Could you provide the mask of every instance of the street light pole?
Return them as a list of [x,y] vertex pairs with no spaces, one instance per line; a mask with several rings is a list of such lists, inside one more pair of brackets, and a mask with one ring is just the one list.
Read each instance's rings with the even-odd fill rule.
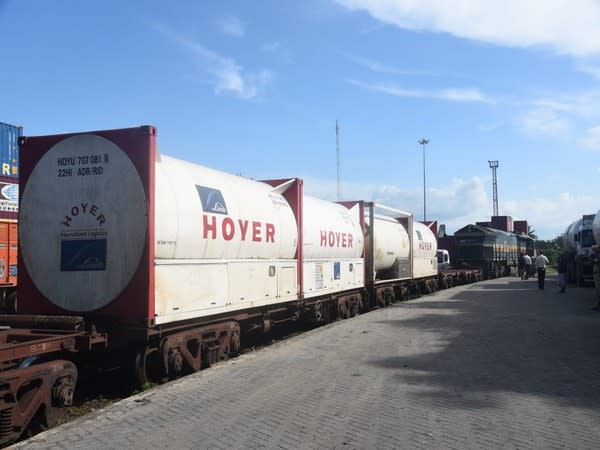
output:
[[423,138],[417,142],[422,145],[423,153],[423,198],[424,206],[423,204],[424,214],[424,219],[422,220],[426,221],[427,220],[426,213],[426,175],[425,154],[425,145],[431,142],[427,139]]

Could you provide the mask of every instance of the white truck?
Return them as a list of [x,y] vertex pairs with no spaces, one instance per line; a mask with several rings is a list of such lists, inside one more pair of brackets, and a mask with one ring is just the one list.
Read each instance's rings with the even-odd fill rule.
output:
[[596,214],[586,214],[576,221],[570,224],[563,234],[563,250],[567,255],[568,260],[567,271],[567,282],[573,282],[578,286],[583,286],[585,282],[593,280],[593,253],[592,248],[596,243],[593,232],[593,224]]

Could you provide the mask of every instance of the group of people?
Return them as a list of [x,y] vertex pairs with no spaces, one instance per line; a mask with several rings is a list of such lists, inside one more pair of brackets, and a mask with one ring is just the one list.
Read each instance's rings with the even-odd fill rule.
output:
[[[527,280],[532,271],[532,267],[535,266],[538,279],[538,289],[544,290],[546,267],[549,263],[547,258],[541,250],[536,258],[532,261],[532,258],[524,252],[521,253],[518,263],[519,274],[523,280]],[[566,286],[566,261],[565,259],[564,276],[564,283],[560,285],[560,260],[559,263],[559,285],[561,286],[561,292],[565,292]]]

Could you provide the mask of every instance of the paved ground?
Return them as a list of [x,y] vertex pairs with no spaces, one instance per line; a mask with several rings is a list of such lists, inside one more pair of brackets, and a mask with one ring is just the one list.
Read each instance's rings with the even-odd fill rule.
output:
[[20,445],[29,448],[150,448],[387,449],[395,448],[506,449],[595,449],[600,448],[600,313],[591,312],[592,289],[572,289],[560,295],[551,279],[544,292],[537,290],[535,280],[500,279],[457,288],[332,324],[121,402],[95,414],[41,434]]

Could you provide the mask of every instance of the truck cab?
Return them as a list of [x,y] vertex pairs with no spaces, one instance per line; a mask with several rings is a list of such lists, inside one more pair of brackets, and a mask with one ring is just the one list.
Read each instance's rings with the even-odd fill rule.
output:
[[440,272],[449,267],[450,267],[450,259],[448,250],[443,249],[439,249],[437,250],[438,272]]

